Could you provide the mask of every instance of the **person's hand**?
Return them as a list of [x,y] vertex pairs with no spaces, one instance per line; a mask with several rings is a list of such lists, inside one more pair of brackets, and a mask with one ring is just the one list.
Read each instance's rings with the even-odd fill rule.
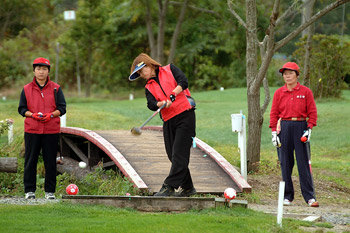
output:
[[47,113],[43,114],[42,118],[42,122],[44,122],[44,123],[49,121],[54,117],[53,114],[54,113]]
[[166,104],[165,108],[169,108],[171,106],[172,102],[169,100],[164,100],[157,103],[160,103],[160,107],[159,104],[157,105],[159,108],[165,104]]
[[272,134],[272,144],[276,147],[281,147],[281,143],[276,131],[273,131]]
[[301,138],[301,141],[304,142],[310,142],[311,132],[312,131],[309,127],[305,132],[304,130],[304,133]]
[[43,114],[39,112],[40,113],[33,113],[31,116],[32,118],[38,121],[42,121],[43,119]]

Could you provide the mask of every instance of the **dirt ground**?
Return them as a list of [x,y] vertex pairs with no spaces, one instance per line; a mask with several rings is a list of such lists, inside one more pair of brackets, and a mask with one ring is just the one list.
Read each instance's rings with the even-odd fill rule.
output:
[[[295,200],[293,201],[291,206],[284,206],[283,211],[283,218],[303,219],[309,216],[316,216],[320,217],[314,222],[327,222],[334,226],[330,228],[317,227],[314,223],[314,227],[303,227],[303,230],[313,232],[350,232],[350,190],[345,189],[334,183],[324,180],[321,182],[315,179],[315,190],[318,202],[320,203],[320,207],[315,208],[308,207],[302,197],[298,177],[293,177],[293,181],[295,192]],[[277,213],[279,184],[281,177],[277,175],[257,175],[248,177],[248,182],[252,187],[253,191],[252,198],[257,195],[260,200],[255,205],[254,201],[249,201],[248,208],[276,215]]]

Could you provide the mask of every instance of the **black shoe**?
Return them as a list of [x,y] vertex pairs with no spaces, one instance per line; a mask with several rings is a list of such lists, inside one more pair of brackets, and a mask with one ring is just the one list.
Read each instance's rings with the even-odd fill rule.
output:
[[162,187],[159,192],[158,192],[153,196],[174,196],[175,194],[174,188],[164,183],[162,186]]
[[196,194],[197,193],[195,188],[193,186],[192,188],[186,189],[180,189],[182,190],[175,195],[178,197],[188,197]]

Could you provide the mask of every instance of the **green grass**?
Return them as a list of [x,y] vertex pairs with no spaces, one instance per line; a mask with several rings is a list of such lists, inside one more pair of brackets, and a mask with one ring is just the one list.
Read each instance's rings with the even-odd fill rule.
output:
[[[333,181],[340,185],[350,188],[350,147],[350,122],[348,118],[350,114],[350,90],[345,90],[342,99],[334,99],[317,101],[318,115],[318,125],[312,132],[311,144],[313,167],[317,176]],[[239,152],[237,146],[237,133],[231,132],[231,113],[239,113],[241,109],[247,115],[246,88],[236,88],[223,91],[213,91],[192,93],[197,103],[196,115],[197,119],[197,136],[215,148],[235,166],[239,166]],[[118,129],[124,129],[128,130],[135,126],[141,125],[152,113],[146,106],[146,98],[137,98],[132,101],[126,100],[119,100],[88,98],[67,98],[67,125],[95,130]],[[268,126],[270,105],[264,116],[261,144],[261,160],[267,172],[280,172],[274,166],[277,159],[275,149],[271,144],[271,134]],[[19,145],[23,136],[23,119],[17,112],[18,100],[10,100],[0,103],[0,119],[11,118],[15,119],[15,137]],[[162,125],[161,121],[157,115],[149,124],[154,125]],[[0,139],[0,144],[5,144],[7,140],[4,134]],[[15,148],[11,148],[3,151],[18,151],[17,144]],[[271,97],[275,89],[271,88]],[[320,170],[328,171],[321,174]]]
[[61,204],[49,204],[37,206],[0,205],[0,232],[143,232],[212,232],[297,232],[299,225],[310,226],[313,224],[287,219],[284,220],[282,229],[276,225],[276,217],[247,209],[239,208],[224,209],[222,208],[199,211],[191,211],[184,213],[145,213],[127,209],[119,209],[111,207],[80,205]]

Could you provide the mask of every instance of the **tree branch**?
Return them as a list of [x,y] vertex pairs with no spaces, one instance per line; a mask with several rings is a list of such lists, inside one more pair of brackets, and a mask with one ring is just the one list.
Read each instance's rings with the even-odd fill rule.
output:
[[[195,5],[188,5],[187,7],[194,10],[200,11],[206,13],[212,14],[219,18],[222,18],[222,16],[218,13],[212,10],[210,10],[194,6]],[[170,1],[169,4],[176,5],[181,5],[184,3],[174,1]]]
[[248,30],[246,23],[244,22],[242,18],[238,15],[234,9],[231,8],[233,7],[232,0],[227,0],[227,1],[229,8],[230,12],[234,15],[241,25],[247,30]]
[[277,26],[286,18],[290,16],[293,12],[294,8],[296,8],[297,3],[298,5],[299,0],[298,1],[294,1],[292,5],[278,18],[276,22],[276,26]]
[[338,0],[335,2],[330,4],[326,7],[317,13],[308,20],[303,24],[299,26],[299,27],[284,38],[279,41],[276,43],[274,51],[276,52],[277,51],[291,40],[294,38],[306,28],[320,18],[329,12],[341,5],[346,3],[350,1],[350,0]]

